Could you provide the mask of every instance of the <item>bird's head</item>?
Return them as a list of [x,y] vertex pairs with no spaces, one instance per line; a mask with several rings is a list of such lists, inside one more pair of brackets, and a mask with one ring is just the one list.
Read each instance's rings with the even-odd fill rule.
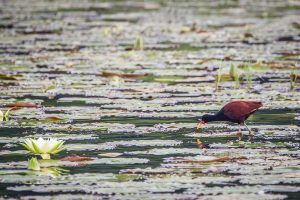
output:
[[207,122],[208,116],[209,115],[203,115],[201,120],[200,118],[199,121],[199,122],[197,126],[197,129],[202,128],[203,125]]

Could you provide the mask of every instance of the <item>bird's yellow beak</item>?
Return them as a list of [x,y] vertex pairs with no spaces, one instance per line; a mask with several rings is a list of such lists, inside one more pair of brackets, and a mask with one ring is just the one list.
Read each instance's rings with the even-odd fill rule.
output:
[[202,128],[203,125],[205,124],[203,120],[200,120],[200,121],[197,126],[197,129]]

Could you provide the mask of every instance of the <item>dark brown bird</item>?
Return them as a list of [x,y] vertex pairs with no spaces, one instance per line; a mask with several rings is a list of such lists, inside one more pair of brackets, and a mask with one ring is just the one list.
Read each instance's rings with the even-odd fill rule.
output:
[[197,129],[200,128],[206,123],[214,121],[228,121],[239,124],[239,131],[238,135],[241,140],[242,135],[240,128],[240,124],[244,124],[248,130],[251,136],[252,135],[253,135],[251,131],[245,122],[249,116],[255,112],[261,107],[263,106],[261,102],[251,101],[232,101],[224,106],[219,112],[213,115],[207,115],[209,114],[204,115],[200,121],[197,126]]

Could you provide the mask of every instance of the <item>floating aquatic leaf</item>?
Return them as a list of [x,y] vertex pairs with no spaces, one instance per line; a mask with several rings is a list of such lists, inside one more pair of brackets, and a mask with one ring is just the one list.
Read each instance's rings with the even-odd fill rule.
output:
[[47,117],[46,121],[53,122],[60,122],[64,121],[64,119],[54,116],[49,116],[51,117]]
[[121,153],[117,153],[111,152],[113,153],[104,153],[98,154],[99,156],[108,157],[117,157],[123,154]]
[[10,103],[5,106],[9,107],[13,107],[13,109],[22,108],[37,108],[38,106],[38,105],[34,103],[22,102],[17,102],[13,103]]
[[120,182],[134,180],[142,178],[142,177],[141,175],[127,174],[118,174],[114,176],[116,177],[116,179]]
[[107,143],[102,143],[100,144],[68,144],[64,146],[69,150],[82,151],[89,150],[87,151],[102,150],[109,150],[117,148],[115,144]]
[[28,151],[24,150],[19,150],[13,151],[7,150],[4,150],[0,151],[0,156],[8,156],[19,155],[23,155],[28,153]]
[[125,152],[125,154],[134,155],[144,155],[142,154],[151,155],[161,155],[178,154],[199,154],[202,152],[199,149],[195,148],[153,148],[155,149],[150,149],[146,151],[137,151]]
[[181,162],[192,163],[207,163],[220,162],[233,161],[247,159],[245,156],[237,157],[233,157],[226,156],[222,157],[209,159],[206,159],[202,160],[197,158],[197,159],[193,160],[181,159],[183,160],[179,159]]
[[60,160],[65,161],[69,161],[73,162],[84,161],[93,160],[93,158],[91,157],[75,156],[68,156],[63,158]]
[[48,87],[45,91],[45,92],[49,92],[48,91],[56,89],[56,86],[54,85],[52,85]]
[[107,144],[111,145],[122,146],[142,146],[140,147],[147,146],[176,146],[182,144],[182,142],[177,140],[129,140],[127,141],[120,141],[108,142]]

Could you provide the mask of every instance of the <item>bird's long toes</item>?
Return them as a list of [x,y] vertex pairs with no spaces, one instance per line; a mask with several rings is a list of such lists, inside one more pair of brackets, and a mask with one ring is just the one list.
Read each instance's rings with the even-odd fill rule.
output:
[[252,131],[250,132],[249,133],[249,139],[247,140],[252,141],[255,135]]

